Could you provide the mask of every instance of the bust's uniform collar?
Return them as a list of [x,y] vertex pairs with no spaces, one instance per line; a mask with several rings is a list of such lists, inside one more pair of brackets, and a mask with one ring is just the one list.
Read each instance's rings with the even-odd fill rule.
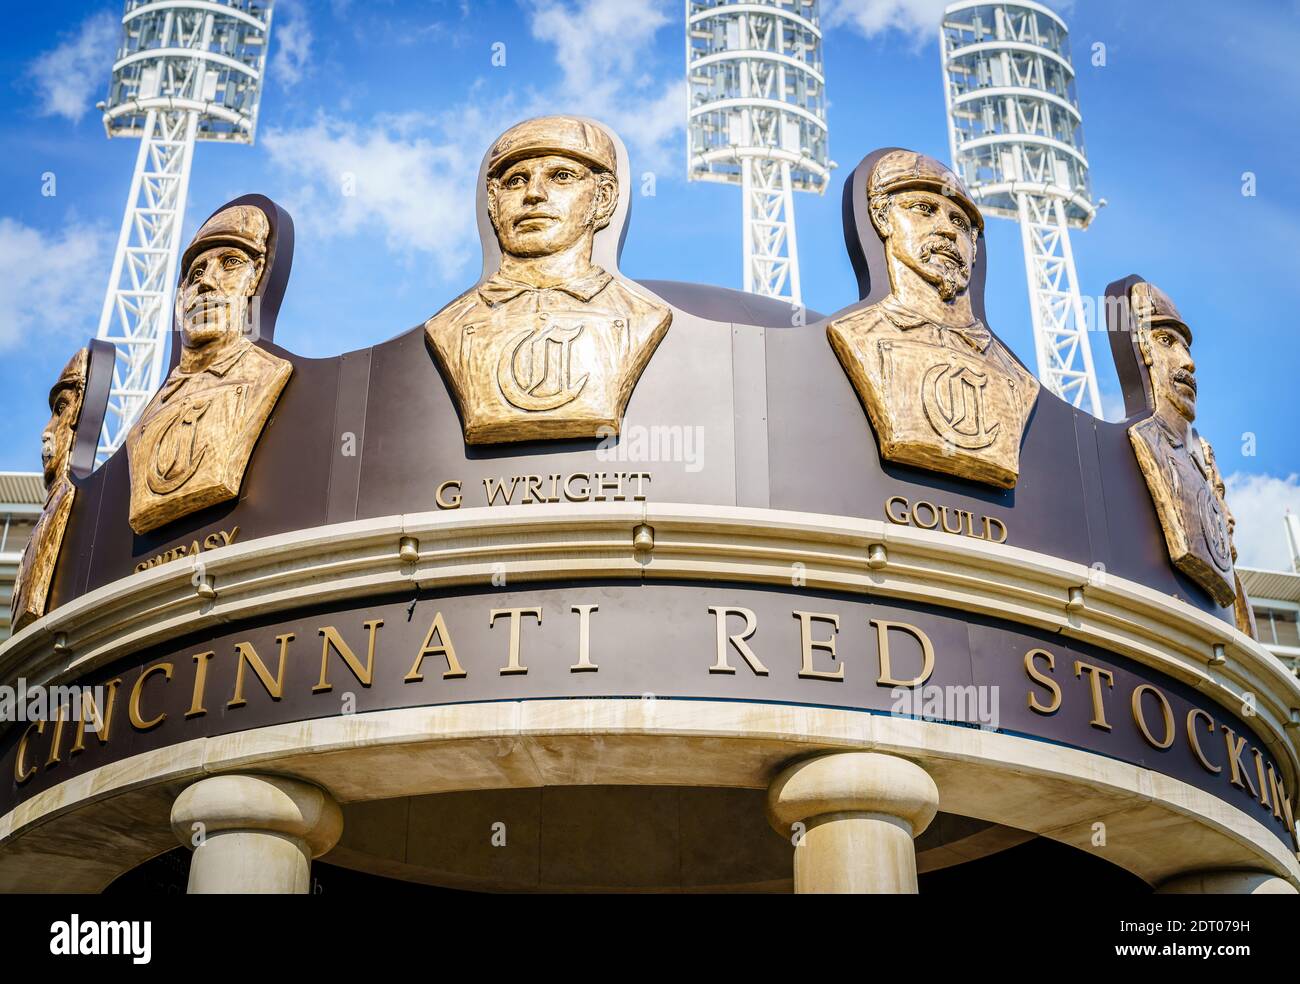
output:
[[1158,415],[1153,414],[1152,418],[1168,443],[1175,449],[1179,449],[1184,447],[1184,440],[1179,434]]
[[164,401],[169,398],[182,383],[191,378],[207,373],[223,378],[248,351],[253,344],[245,338],[240,338],[230,347],[230,351],[216,358],[201,369],[186,371],[179,364],[171,373],[161,389],[161,396]]
[[950,332],[961,337],[964,341],[977,351],[982,353],[987,349],[991,341],[991,334],[981,320],[975,318],[965,326],[955,327],[936,322],[913,311],[891,294],[880,303],[881,310],[890,321],[901,330],[905,331],[928,326],[942,332]]
[[543,293],[549,291],[560,291],[586,303],[603,290],[614,278],[599,266],[593,265],[585,274],[564,283],[541,288],[496,273],[478,288],[479,297],[490,307],[496,307],[527,293]]

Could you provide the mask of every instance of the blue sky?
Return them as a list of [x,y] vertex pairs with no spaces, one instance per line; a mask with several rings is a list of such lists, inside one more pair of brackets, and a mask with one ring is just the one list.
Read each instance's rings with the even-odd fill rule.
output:
[[[276,340],[305,355],[322,356],[372,344],[424,320],[478,276],[479,252],[473,221],[473,178],[486,143],[510,122],[538,113],[569,111],[595,116],[618,130],[631,149],[633,173],[655,172],[655,195],[635,197],[622,270],[630,276],[741,286],[739,191],[685,181],[682,0],[278,0],[257,143],[251,148],[200,144],[196,153],[184,237],[216,206],[239,194],[261,191],[290,208],[299,229],[294,269]],[[1137,271],[1163,286],[1193,325],[1200,391],[1198,428],[1213,442],[1230,484],[1243,563],[1280,567],[1287,563],[1280,516],[1285,507],[1300,512],[1300,441],[1294,393],[1300,358],[1300,326],[1292,313],[1300,224],[1294,144],[1300,128],[1300,2],[1256,0],[1230,5],[1200,0],[1048,0],[1070,23],[1094,196],[1109,202],[1091,228],[1072,237],[1084,293],[1099,295],[1110,280]],[[60,2],[16,6],[0,44],[0,379],[0,469],[38,470],[45,393],[69,354],[95,332],[137,144],[106,139],[93,103],[105,97],[121,3]],[[805,302],[827,314],[856,298],[839,224],[841,184],[858,160],[876,146],[899,145],[948,158],[935,25],[944,0],[823,0],[831,156],[841,164],[825,197],[799,195],[796,205]],[[1018,228],[1011,222],[989,221],[989,325],[1031,366],[1033,351]],[[1118,417],[1119,398],[1105,337],[1092,339],[1108,416]],[[56,176],[56,195],[41,195],[45,173]],[[1243,195],[1243,173],[1255,175],[1255,196]],[[505,66],[492,65],[496,43],[505,44]],[[341,194],[345,174],[355,177],[355,195]],[[1105,65],[1093,65],[1095,44],[1104,44]]]

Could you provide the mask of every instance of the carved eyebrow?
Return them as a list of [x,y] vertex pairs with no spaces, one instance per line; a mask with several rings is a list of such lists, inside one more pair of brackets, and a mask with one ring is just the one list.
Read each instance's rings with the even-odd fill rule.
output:
[[577,177],[581,177],[586,173],[593,173],[588,169],[580,164],[568,161],[558,161],[548,167],[548,171],[551,175],[561,172],[567,172],[572,174]]

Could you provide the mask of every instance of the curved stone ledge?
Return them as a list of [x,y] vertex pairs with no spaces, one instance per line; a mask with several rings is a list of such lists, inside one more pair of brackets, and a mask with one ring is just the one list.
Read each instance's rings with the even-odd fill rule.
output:
[[[801,756],[836,750],[870,750],[901,756],[921,765],[937,782],[942,811],[1016,827],[1095,853],[1156,885],[1188,871],[1235,868],[1265,871],[1300,886],[1300,861],[1261,823],[1219,798],[1164,775],[1095,754],[1031,739],[938,723],[840,710],[732,701],[579,700],[482,703],[396,710],[314,720],[195,740],[111,764],[41,792],[0,819],[0,890],[99,890],[117,874],[174,845],[168,818],[171,800],[184,785],[206,775],[236,772],[290,775],[317,784],[345,803],[452,791],[585,784],[705,785],[765,788],[783,767]],[[131,823],[94,823],[95,816],[129,816]],[[59,883],[51,884],[51,860],[57,857]]]
[[[0,646],[0,681],[25,677],[29,684],[60,683],[145,647],[227,623],[344,599],[359,600],[421,589],[483,584],[500,572],[514,582],[596,579],[685,579],[790,585],[795,570],[808,587],[922,602],[1044,628],[1136,660],[1195,687],[1236,714],[1251,702],[1263,739],[1284,770],[1288,790],[1300,789],[1300,762],[1291,736],[1300,720],[1300,684],[1275,657],[1230,625],[1169,596],[1069,561],[1006,545],[876,521],[764,509],[657,503],[603,503],[475,508],[356,521],[268,537],[203,553],[201,573],[193,560],[181,559],[120,579],[59,608]],[[642,523],[653,528],[653,549],[637,551],[633,531]],[[404,536],[419,541],[416,561],[403,560],[398,552]],[[202,598],[196,588],[205,577],[215,590],[215,598]],[[1071,589],[1083,589],[1082,608],[1070,604]],[[884,547],[884,563],[867,557],[872,547]],[[1216,647],[1223,648],[1224,662],[1213,666]]]

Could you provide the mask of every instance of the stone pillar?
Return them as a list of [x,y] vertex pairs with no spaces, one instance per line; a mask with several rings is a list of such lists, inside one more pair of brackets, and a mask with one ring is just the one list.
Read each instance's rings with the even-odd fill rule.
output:
[[937,812],[939,796],[936,784],[928,773],[910,761],[890,755],[871,752],[839,752],[797,762],[784,769],[769,788],[768,820],[781,835],[792,839],[798,832],[794,824],[803,824],[803,834],[794,850],[794,887],[796,893],[916,894],[917,880],[914,838],[924,831]]
[[1155,890],[1155,894],[1292,894],[1299,894],[1296,887],[1281,877],[1266,872],[1236,869],[1189,872],[1174,877],[1160,884]]
[[342,834],[342,813],[331,795],[315,785],[282,776],[229,774],[207,777],[186,788],[172,805],[171,828],[182,844],[193,849],[188,888],[190,894],[306,894],[309,890],[310,861],[331,849]]

